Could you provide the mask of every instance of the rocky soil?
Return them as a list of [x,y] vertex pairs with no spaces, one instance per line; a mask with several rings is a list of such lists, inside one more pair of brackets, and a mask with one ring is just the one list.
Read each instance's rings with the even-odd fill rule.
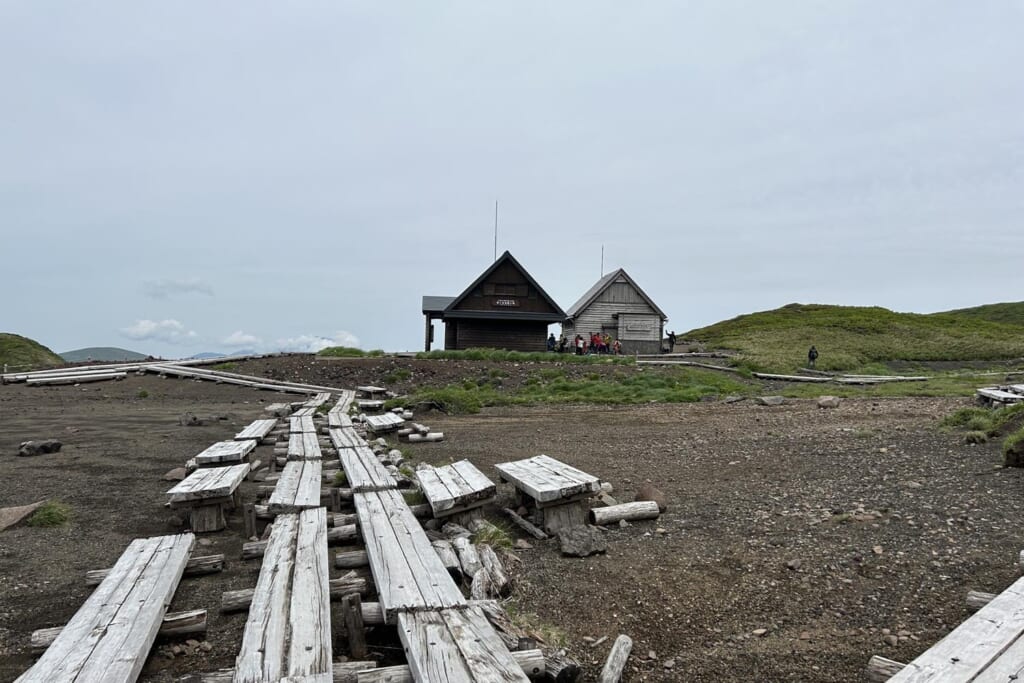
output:
[[[584,558],[562,558],[554,540],[516,551],[517,588],[509,607],[516,618],[550,641],[562,640],[595,677],[617,633],[627,633],[635,642],[626,681],[794,680],[859,681],[864,664],[875,653],[907,662],[969,615],[963,599],[970,588],[998,593],[1019,576],[1015,561],[1021,546],[1021,470],[1001,468],[998,444],[971,446],[936,428],[939,418],[968,403],[967,398],[844,400],[836,409],[818,409],[812,399],[762,407],[750,401],[606,408],[582,406],[492,409],[470,417],[421,412],[416,418],[447,435],[441,444],[401,445],[410,457],[436,463],[467,457],[492,476],[494,463],[545,452],[609,481],[624,502],[648,479],[666,494],[669,509],[660,519],[607,530],[608,553]],[[281,396],[225,385],[134,376],[122,382],[74,387],[0,386],[0,506],[27,504],[46,497],[64,500],[75,513],[70,525],[52,530],[20,526],[0,533],[0,681],[13,679],[33,662],[26,644],[32,629],[63,624],[89,594],[81,578],[86,570],[110,566],[132,538],[180,530],[180,520],[164,507],[165,473],[214,441],[233,434]],[[240,642],[245,615],[219,615],[220,592],[255,585],[259,565],[238,560],[244,533],[241,516],[233,516],[227,531],[204,536],[202,554],[226,552],[229,564],[225,573],[183,580],[171,610],[208,608],[209,632],[195,644],[162,642],[144,670],[142,681],[165,681],[186,673],[231,666]],[[292,358],[249,362],[237,371],[329,384],[380,383],[399,366],[413,373],[394,387],[403,392],[417,382],[447,383],[484,372],[476,363],[379,359],[327,362]],[[15,456],[22,440],[56,438],[65,444],[59,453],[23,458]],[[216,418],[199,427],[182,426],[177,418],[187,411]],[[526,371],[500,363],[513,383]],[[386,638],[378,634],[379,652],[393,658]],[[255,487],[247,482],[244,495],[252,501]]]

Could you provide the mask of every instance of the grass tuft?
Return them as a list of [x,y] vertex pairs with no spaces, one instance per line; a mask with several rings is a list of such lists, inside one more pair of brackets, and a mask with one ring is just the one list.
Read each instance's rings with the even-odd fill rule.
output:
[[340,470],[335,473],[334,477],[333,482],[336,487],[342,487],[347,485],[347,476],[344,470]]
[[512,550],[514,547],[514,540],[507,527],[491,524],[482,525],[473,535],[471,540],[475,544],[486,544],[496,548],[500,548],[506,550]]
[[30,516],[26,522],[28,526],[43,528],[59,527],[70,521],[72,514],[69,506],[59,501],[49,501],[40,507]]
[[408,505],[418,505],[426,503],[427,501],[422,491],[415,489],[413,490],[406,490],[402,492],[403,497]]
[[987,443],[988,439],[988,435],[986,431],[982,430],[973,430],[965,433],[964,438],[965,443],[970,445]]
[[318,352],[317,355],[327,357],[347,357],[352,358],[375,357],[384,356],[384,351],[377,349],[367,351],[354,347],[338,346],[336,347],[328,347]]
[[1023,427],[1006,438],[1003,443],[1004,465],[1008,467],[1024,467],[1024,429]]
[[570,363],[605,364],[635,364],[635,358],[631,356],[597,355],[578,356],[574,354],[545,352],[525,352],[486,348],[473,348],[464,350],[436,350],[428,352],[421,352],[416,354],[416,359],[435,359],[520,362]]

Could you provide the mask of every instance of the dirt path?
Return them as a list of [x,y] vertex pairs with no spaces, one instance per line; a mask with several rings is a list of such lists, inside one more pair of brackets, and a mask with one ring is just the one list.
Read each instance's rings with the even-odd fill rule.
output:
[[[414,456],[433,462],[468,457],[491,476],[493,463],[546,452],[612,482],[623,501],[647,478],[668,494],[670,509],[659,521],[608,530],[609,554],[585,559],[562,558],[550,542],[522,552],[514,610],[563,631],[569,646],[596,673],[617,633],[628,633],[636,642],[627,680],[786,680],[859,681],[866,659],[875,652],[904,662],[916,655],[968,615],[963,599],[968,589],[1000,591],[1019,575],[1013,564],[1024,540],[1019,533],[1021,471],[999,469],[998,445],[969,446],[935,428],[939,418],[966,402],[949,399],[846,400],[836,411],[819,410],[808,400],[776,407],[718,403],[622,408],[554,407],[489,410],[478,416],[417,415],[417,419],[447,434],[445,443],[403,447]],[[71,525],[58,529],[13,528],[0,536],[0,680],[11,680],[32,663],[26,640],[33,629],[64,623],[85,599],[84,571],[110,565],[132,538],[179,531],[178,521],[164,506],[164,473],[219,438],[229,437],[281,396],[211,383],[132,377],[122,382],[79,387],[0,386],[0,505],[17,505],[52,496],[68,502],[76,513]],[[223,574],[183,580],[172,609],[208,608],[212,651],[178,658],[151,657],[141,680],[163,682],[183,673],[232,666],[245,616],[218,614],[221,591],[254,586],[259,566],[237,560],[243,540],[241,517],[234,516],[226,532],[204,536],[202,553],[225,552],[230,564]],[[34,458],[13,457],[21,440],[48,437],[64,440],[62,453]],[[226,417],[202,427],[180,427],[177,417],[186,411]],[[890,629],[899,644],[886,645],[881,629]],[[584,639],[610,638],[594,648]]]

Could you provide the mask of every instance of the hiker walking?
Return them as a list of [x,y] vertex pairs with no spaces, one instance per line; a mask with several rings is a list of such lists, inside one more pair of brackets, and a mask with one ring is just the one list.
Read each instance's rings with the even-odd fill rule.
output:
[[808,352],[808,362],[811,369],[815,369],[815,362],[819,355],[817,350],[813,344]]
[[674,331],[670,331],[668,335],[668,346],[667,353],[674,353],[674,348],[676,341],[676,335]]

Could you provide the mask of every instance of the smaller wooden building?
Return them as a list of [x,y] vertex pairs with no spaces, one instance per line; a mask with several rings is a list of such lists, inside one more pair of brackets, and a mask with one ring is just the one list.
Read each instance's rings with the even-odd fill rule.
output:
[[662,342],[667,316],[622,268],[601,277],[567,312],[562,326],[563,334],[571,341],[577,333],[587,338],[594,333],[606,334],[620,341],[623,353],[658,353],[662,351]]
[[507,251],[457,297],[423,296],[422,311],[425,317],[425,350],[430,351],[432,339],[432,321],[438,319],[444,321],[445,331],[444,349],[455,350],[481,347],[523,351],[545,351],[548,325],[565,320],[565,313],[511,254]]

